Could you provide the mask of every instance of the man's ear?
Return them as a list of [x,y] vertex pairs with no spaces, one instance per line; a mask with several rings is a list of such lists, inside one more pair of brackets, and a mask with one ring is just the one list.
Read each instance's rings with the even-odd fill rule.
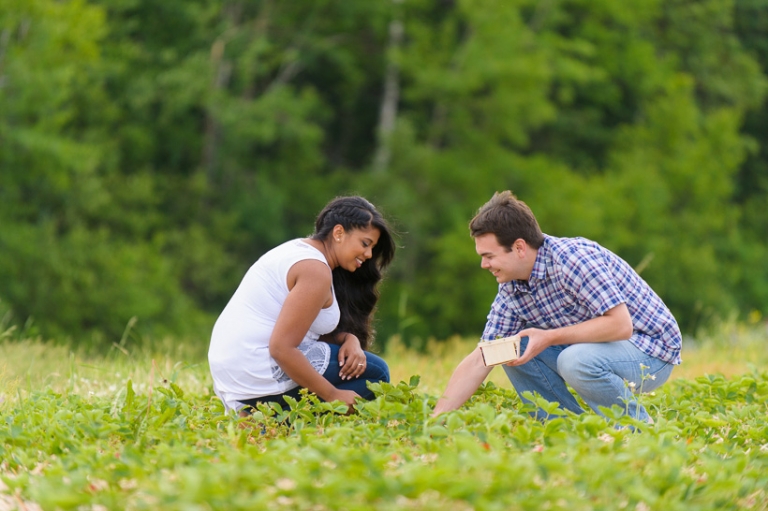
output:
[[527,243],[522,238],[518,238],[512,245],[512,251],[517,255],[523,257],[527,251]]

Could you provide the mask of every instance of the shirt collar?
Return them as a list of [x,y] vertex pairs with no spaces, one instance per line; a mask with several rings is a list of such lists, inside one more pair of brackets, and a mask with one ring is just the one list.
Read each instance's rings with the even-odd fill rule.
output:
[[549,259],[549,236],[544,233],[544,241],[541,247],[537,251],[537,255],[528,281],[520,281],[518,280],[510,282],[513,291],[518,292],[529,293],[536,288],[537,284],[546,279],[547,269],[547,263]]

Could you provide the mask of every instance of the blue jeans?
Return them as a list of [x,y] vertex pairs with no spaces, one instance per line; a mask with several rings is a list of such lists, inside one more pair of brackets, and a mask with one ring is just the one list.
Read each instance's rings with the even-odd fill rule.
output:
[[[364,399],[371,400],[375,397],[372,391],[367,388],[367,382],[389,382],[390,378],[388,365],[381,357],[366,351],[366,368],[362,375],[350,380],[342,380],[339,373],[341,368],[338,361],[339,345],[329,344],[331,351],[329,364],[322,376],[338,389],[354,391]],[[254,406],[260,402],[275,402],[284,408],[288,408],[284,398],[287,395],[299,401],[302,387],[296,387],[282,394],[267,396],[241,401],[245,405]]]
[[372,391],[367,388],[367,382],[377,383],[378,382],[390,382],[389,367],[383,359],[376,355],[366,351],[366,368],[362,375],[357,378],[349,380],[342,380],[339,374],[341,368],[338,361],[339,346],[331,343],[331,352],[329,366],[323,374],[324,378],[339,389],[346,390],[352,390],[367,400],[371,400],[375,397]]
[[[637,400],[637,393],[654,391],[669,378],[674,366],[645,354],[628,341],[550,346],[529,362],[520,366],[502,366],[515,389],[521,396],[526,391],[537,393],[549,402],[558,402],[562,408],[578,414],[584,411],[567,387],[566,382],[597,413],[603,415],[598,407],[620,406],[632,417],[642,421],[649,421],[646,409]],[[521,340],[521,351],[527,346],[527,337]],[[539,411],[536,416],[543,419],[543,412]]]

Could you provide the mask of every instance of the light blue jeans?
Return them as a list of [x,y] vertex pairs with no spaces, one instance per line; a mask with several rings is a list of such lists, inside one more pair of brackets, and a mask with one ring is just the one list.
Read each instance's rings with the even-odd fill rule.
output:
[[[585,412],[567,387],[566,382],[597,413],[603,415],[599,408],[617,405],[632,417],[642,421],[649,421],[649,416],[644,406],[637,401],[637,393],[654,391],[670,377],[673,365],[645,354],[628,341],[574,344],[549,347],[529,362],[520,366],[502,366],[512,384],[520,396],[526,391],[537,393],[549,402],[558,402],[562,408],[577,413]],[[527,336],[521,340],[521,351],[527,346]],[[543,411],[536,415],[543,419]]]

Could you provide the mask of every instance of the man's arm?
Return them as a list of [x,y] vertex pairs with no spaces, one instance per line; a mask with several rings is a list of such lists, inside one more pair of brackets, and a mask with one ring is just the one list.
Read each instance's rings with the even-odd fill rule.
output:
[[551,330],[553,339],[550,345],[570,344],[592,342],[610,342],[629,339],[633,332],[632,320],[626,304],[622,303],[607,311],[602,315],[580,323],[557,329]]
[[632,320],[627,305],[622,303],[606,312],[602,315],[574,325],[550,330],[526,329],[517,333],[521,337],[528,337],[527,345],[523,356],[507,365],[514,366],[521,365],[531,360],[549,346],[565,344],[608,342],[629,339],[633,332]]
[[449,381],[445,391],[438,401],[432,414],[433,417],[445,412],[451,411],[456,409],[463,405],[474,393],[479,387],[493,368],[484,365],[480,349],[476,348],[473,352],[466,357],[459,365],[454,372]]
[[[469,399],[479,387],[494,367],[485,367],[480,349],[478,347],[464,359],[455,370],[449,381],[445,391],[436,404],[432,416],[457,409]],[[482,338],[486,340],[493,339],[502,334],[515,332],[524,326],[522,320],[512,314],[512,310],[506,305],[509,293],[508,289],[500,288],[499,292],[491,306]]]

